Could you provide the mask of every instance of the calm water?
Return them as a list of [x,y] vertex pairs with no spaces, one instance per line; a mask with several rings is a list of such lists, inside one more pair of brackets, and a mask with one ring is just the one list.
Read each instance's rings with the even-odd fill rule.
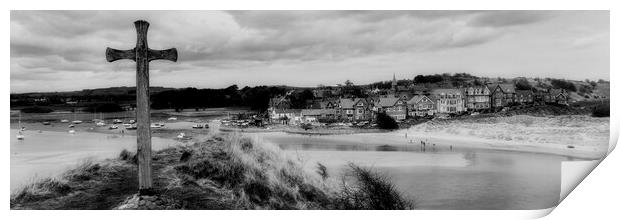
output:
[[[115,157],[124,149],[135,151],[136,147],[136,136],[126,136],[108,134],[81,132],[70,134],[66,132],[60,132],[44,131],[42,132],[26,130],[25,135],[25,140],[16,140],[17,130],[11,128],[10,154],[10,185],[12,190],[35,179],[57,175],[69,168],[89,158],[95,159],[101,159]],[[154,150],[160,149],[176,145],[177,141],[153,137],[152,140],[152,146]]]
[[[339,178],[349,162],[375,169],[392,178],[400,190],[415,200],[418,209],[540,209],[552,207],[558,204],[560,189],[560,161],[572,160],[572,158],[552,155],[501,151],[456,149],[452,150],[428,148],[424,153],[417,148],[385,146],[375,146],[367,144],[335,143],[307,136],[271,133],[273,134],[258,134],[268,141],[275,143],[292,155],[302,159],[306,168],[315,170],[317,160],[326,165],[332,177]],[[136,143],[135,137],[96,133],[80,132],[73,135],[65,132],[37,131],[25,131],[26,139],[22,141],[15,140],[17,130],[11,129],[10,157],[11,169],[11,190],[33,179],[55,175],[87,158],[99,159],[115,157],[123,149],[135,149]],[[160,149],[177,144],[177,141],[153,137],[153,149]]]
[[317,160],[326,165],[333,176],[339,178],[349,162],[370,167],[387,175],[393,179],[398,188],[416,201],[417,208],[422,209],[541,209],[556,206],[560,197],[560,162],[573,159],[554,155],[485,150],[447,149],[427,149],[424,153],[417,149],[401,147],[378,146],[330,143],[315,140],[316,138],[306,136],[286,134],[276,135],[267,133],[263,138],[278,145],[292,155],[304,159],[304,166],[309,169],[315,169]]

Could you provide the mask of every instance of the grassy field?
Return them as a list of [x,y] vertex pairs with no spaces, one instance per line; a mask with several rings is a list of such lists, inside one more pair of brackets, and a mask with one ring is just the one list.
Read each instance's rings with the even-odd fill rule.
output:
[[158,200],[157,206],[127,206],[136,199],[137,185],[137,169],[135,156],[132,152],[122,151],[118,158],[101,161],[92,161],[86,162],[56,178],[45,179],[26,185],[11,194],[10,205],[11,209],[121,209],[129,207],[155,209],[413,209],[413,203],[399,192],[388,178],[372,170],[351,164],[345,175],[332,177],[329,170],[317,163],[317,171],[303,170],[299,160],[290,158],[276,147],[235,133],[214,135],[205,142],[155,152],[153,156],[154,186]]

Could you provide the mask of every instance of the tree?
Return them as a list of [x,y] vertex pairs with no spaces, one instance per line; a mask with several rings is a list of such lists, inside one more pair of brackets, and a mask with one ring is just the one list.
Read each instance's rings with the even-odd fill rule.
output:
[[564,89],[568,91],[576,92],[577,90],[575,85],[571,82],[564,80],[557,79],[553,79],[552,78],[551,83],[554,88],[559,88]]
[[354,85],[353,82],[347,79],[345,82],[345,86],[349,87]]
[[92,104],[88,106],[85,110],[87,112],[118,112],[123,111],[122,107],[119,105],[115,103],[101,103],[97,104]]
[[515,83],[515,86],[517,90],[532,90],[533,88],[530,84],[527,79],[523,78],[519,78]]
[[398,123],[390,116],[385,113],[382,112],[377,114],[377,126],[382,129],[390,129],[390,130],[399,128],[398,127]]

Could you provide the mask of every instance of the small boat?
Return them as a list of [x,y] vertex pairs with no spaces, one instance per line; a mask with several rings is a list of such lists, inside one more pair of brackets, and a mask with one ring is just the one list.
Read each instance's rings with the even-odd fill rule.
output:
[[168,120],[177,120],[177,118],[175,117],[172,117],[168,118]]
[[204,126],[200,124],[195,124],[191,127],[195,129],[200,129],[204,128]]
[[44,125],[48,125],[52,124],[48,121],[46,121],[42,123]]
[[72,130],[67,131],[71,134],[74,134],[75,132],[76,131],[72,129]]
[[80,124],[83,122],[80,120],[75,120],[71,122],[74,124]]
[[68,124],[70,125],[67,127],[72,128],[74,127],[74,124]]
[[67,123],[70,121],[66,119],[63,119],[59,122],[63,123]]
[[112,125],[108,128],[109,130],[118,129],[118,126],[114,125]]

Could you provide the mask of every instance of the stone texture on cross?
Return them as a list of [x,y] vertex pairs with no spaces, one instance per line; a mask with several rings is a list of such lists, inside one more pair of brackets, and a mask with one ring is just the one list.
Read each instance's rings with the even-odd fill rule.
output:
[[136,62],[136,101],[137,139],[138,172],[139,188],[139,193],[143,195],[149,195],[154,193],[152,186],[152,178],[151,143],[150,120],[149,87],[149,61],[161,59],[177,62],[177,51],[175,48],[164,50],[153,50],[148,48],[147,39],[147,35],[149,23],[142,20],[134,22],[137,33],[137,41],[135,49],[125,50],[120,50],[109,48],[106,49],[106,57],[107,61],[111,62],[122,59],[128,59]]

